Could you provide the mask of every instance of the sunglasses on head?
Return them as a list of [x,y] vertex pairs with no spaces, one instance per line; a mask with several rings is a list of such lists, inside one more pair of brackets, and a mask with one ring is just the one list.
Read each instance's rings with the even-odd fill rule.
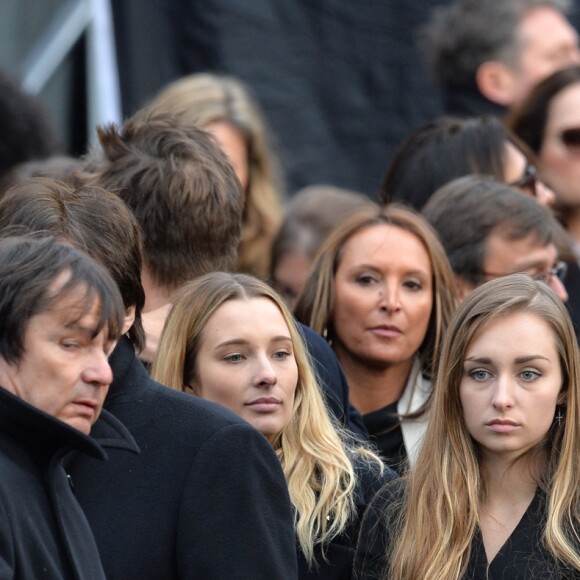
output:
[[578,128],[571,128],[563,130],[560,134],[560,139],[565,146],[570,149],[576,149],[580,151],[580,127]]

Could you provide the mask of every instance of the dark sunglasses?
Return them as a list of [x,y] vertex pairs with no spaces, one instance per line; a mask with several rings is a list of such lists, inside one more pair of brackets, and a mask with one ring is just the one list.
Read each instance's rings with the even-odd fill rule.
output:
[[565,146],[570,149],[576,149],[580,150],[580,128],[568,128],[570,129],[563,130],[560,134],[560,139]]
[[527,160],[522,177],[512,182],[508,183],[508,185],[514,187],[528,190],[532,195],[536,196],[537,175],[537,171],[535,166]]

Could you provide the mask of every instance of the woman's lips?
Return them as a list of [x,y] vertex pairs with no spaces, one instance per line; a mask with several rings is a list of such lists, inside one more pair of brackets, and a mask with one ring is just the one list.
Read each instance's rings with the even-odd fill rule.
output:
[[262,397],[245,404],[249,407],[253,410],[262,413],[267,413],[275,411],[282,405],[282,401],[274,397]]
[[508,433],[512,432],[517,429],[520,428],[520,424],[515,421],[507,419],[495,419],[486,423],[486,427],[490,430],[494,432],[501,433]]
[[403,333],[398,327],[391,325],[381,325],[379,326],[373,327],[370,329],[372,333],[380,337],[387,338],[395,338],[402,335]]

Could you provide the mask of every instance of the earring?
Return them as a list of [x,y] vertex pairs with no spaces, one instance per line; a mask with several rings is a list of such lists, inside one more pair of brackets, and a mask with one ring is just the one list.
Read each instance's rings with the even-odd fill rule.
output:
[[328,333],[329,335],[327,327],[325,326],[322,332],[322,337],[326,340],[330,347],[331,346],[332,348],[332,338],[328,338]]
[[562,413],[562,406],[558,405],[556,407],[556,411],[555,420],[558,424],[559,427],[561,423],[564,418],[564,416]]

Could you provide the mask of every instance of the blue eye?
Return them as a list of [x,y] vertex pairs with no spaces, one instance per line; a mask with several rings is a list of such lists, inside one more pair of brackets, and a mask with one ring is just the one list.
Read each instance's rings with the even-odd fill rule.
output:
[[290,352],[286,350],[281,350],[283,351],[278,351],[273,354],[273,357],[277,360],[284,360],[292,355],[291,354]]
[[536,380],[542,376],[542,374],[538,371],[530,369],[526,369],[521,372],[520,375],[523,380],[527,382],[532,382]]
[[470,379],[471,378],[476,381],[483,381],[487,380],[491,377],[491,373],[488,371],[484,369],[475,369],[469,372]]
[[234,353],[224,357],[224,359],[228,362],[234,363],[238,363],[242,361],[243,359],[242,355],[238,353]]

